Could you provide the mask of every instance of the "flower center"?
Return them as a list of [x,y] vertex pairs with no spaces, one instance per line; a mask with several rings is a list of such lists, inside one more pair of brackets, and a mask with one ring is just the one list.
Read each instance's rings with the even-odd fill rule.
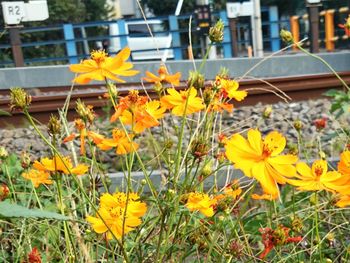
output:
[[263,150],[262,155],[264,159],[270,157],[270,156],[273,151],[272,147],[270,146],[272,145],[264,144],[263,146]]
[[318,177],[320,177],[321,176],[323,172],[323,168],[320,166],[316,166],[314,170],[315,175]]
[[108,55],[104,50],[95,50],[91,52],[91,59],[92,59],[98,64],[102,63],[103,62],[104,62]]

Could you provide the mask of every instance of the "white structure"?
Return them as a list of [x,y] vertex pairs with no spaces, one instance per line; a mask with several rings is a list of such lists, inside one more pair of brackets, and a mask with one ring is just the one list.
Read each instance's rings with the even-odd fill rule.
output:
[[45,0],[33,0],[26,3],[23,1],[3,2],[1,3],[3,12],[4,20],[7,25],[17,25],[22,22],[37,21],[42,21],[48,18],[49,16],[47,1]]

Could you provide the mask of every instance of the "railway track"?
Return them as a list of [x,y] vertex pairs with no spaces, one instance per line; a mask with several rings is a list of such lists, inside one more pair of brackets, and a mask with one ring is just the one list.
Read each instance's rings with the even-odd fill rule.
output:
[[[274,103],[281,100],[281,99],[268,90],[274,90],[271,85],[275,86],[284,92],[295,101],[320,98],[324,92],[330,89],[337,89],[341,88],[341,82],[332,74],[314,74],[309,75],[260,79],[245,79],[240,81],[240,88],[249,90],[249,96],[242,102],[236,103],[236,107],[255,104],[259,102],[266,103]],[[30,114],[41,122],[46,122],[51,113],[56,113],[58,109],[64,105],[70,87],[67,86],[63,87],[56,87],[31,89],[27,91],[32,95],[32,102],[30,108]],[[94,106],[95,111],[99,114],[103,114],[102,106],[106,105],[106,101],[101,98],[106,91],[104,87],[100,85],[89,85],[87,86],[78,86],[74,88],[69,106],[68,117],[71,121],[75,116],[75,101],[79,98],[87,104]],[[12,116],[0,116],[0,127],[13,126],[21,126],[26,125],[24,116],[19,112],[12,112]],[[120,95],[126,94],[131,89],[137,89],[141,94],[146,92],[152,97],[156,96],[151,85],[146,85],[145,89],[139,84],[132,83],[132,84],[119,85]],[[1,90],[0,105],[1,110],[9,111],[9,90]],[[350,71],[345,72],[341,72],[340,75],[346,83],[350,84]],[[177,88],[182,89],[186,88],[185,82]]]

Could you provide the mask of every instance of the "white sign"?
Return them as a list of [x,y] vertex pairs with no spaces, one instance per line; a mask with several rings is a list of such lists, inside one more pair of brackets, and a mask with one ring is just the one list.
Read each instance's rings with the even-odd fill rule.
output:
[[24,1],[15,1],[13,2],[2,2],[2,7],[4,19],[6,24],[12,25],[19,24],[23,19],[25,15]]
[[46,0],[34,0],[27,3],[22,2],[24,1],[5,2],[1,2],[2,6],[4,19],[6,24],[10,25],[14,25],[19,24],[22,22],[35,21],[42,21],[48,18],[49,16],[48,8]]
[[253,2],[249,1],[241,3],[228,3],[226,4],[227,16],[229,18],[236,18],[242,16],[252,16],[253,14]]

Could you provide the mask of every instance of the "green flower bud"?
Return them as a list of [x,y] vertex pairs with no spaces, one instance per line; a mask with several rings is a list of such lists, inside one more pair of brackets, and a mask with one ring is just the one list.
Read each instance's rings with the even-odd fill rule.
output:
[[224,36],[224,24],[222,20],[220,19],[221,20],[217,21],[215,25],[209,29],[209,39],[210,39],[212,43],[219,43],[223,42]]

